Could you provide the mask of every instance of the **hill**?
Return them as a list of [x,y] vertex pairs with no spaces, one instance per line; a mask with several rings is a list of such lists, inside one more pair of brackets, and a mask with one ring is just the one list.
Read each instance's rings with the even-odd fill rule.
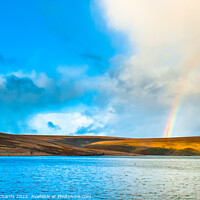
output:
[[135,139],[118,137],[96,136],[55,136],[33,135],[14,135],[10,134],[0,133],[0,156],[49,156],[53,155],[64,156],[94,155],[200,155],[200,137],[161,138],[157,138]]
[[93,149],[100,149],[116,151],[120,151],[137,154],[146,155],[184,155],[188,156],[193,155],[200,155],[200,137],[178,137],[176,138],[155,138],[135,139],[131,139],[111,141],[101,141],[85,145],[85,147]]
[[87,148],[83,147],[84,145],[100,141],[108,141],[115,140],[120,138],[109,137],[99,136],[55,136],[33,135],[16,135],[0,133],[0,156],[49,156],[53,155],[66,156],[92,155],[134,155],[126,152],[111,151],[107,150],[99,150]]

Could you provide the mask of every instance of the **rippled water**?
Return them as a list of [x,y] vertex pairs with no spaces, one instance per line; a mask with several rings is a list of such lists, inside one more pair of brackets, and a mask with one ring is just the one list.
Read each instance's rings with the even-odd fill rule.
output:
[[109,156],[93,157],[86,156],[84,157],[75,157],[0,157],[0,198],[3,199],[9,198],[30,199],[113,199],[190,199],[200,199],[200,157],[164,157],[156,156],[134,157],[113,157]]

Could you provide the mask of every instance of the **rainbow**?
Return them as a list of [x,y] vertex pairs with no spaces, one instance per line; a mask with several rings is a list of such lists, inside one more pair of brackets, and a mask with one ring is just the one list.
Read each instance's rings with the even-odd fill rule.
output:
[[188,65],[189,66],[184,75],[181,81],[180,87],[179,90],[179,94],[177,94],[177,96],[175,100],[174,105],[171,112],[168,122],[166,126],[166,128],[164,132],[164,137],[172,137],[173,132],[177,118],[179,110],[180,110],[181,104],[183,100],[189,77],[192,71],[198,66],[199,59],[199,55],[198,53]]
[[[166,129],[164,133],[164,137],[171,137],[174,129],[176,120],[178,115],[178,112],[180,109],[183,97],[183,95],[179,95],[176,100],[170,115],[167,125]],[[181,93],[184,94],[184,91]]]

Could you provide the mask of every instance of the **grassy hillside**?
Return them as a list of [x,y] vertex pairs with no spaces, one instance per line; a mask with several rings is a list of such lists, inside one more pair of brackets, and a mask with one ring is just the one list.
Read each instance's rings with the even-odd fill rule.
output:
[[131,153],[146,155],[200,155],[200,137],[182,137],[178,138],[157,138],[137,139],[133,139],[110,141],[102,141],[93,143],[86,145],[85,146],[85,147],[93,149],[100,149],[116,151],[121,151]]
[[16,135],[6,134],[0,133],[0,156],[15,156],[19,155],[26,156],[58,155],[65,156],[76,155],[74,156],[83,155],[131,155],[130,153],[113,151],[105,150],[100,150],[83,148],[82,146],[93,142],[101,141],[116,140],[116,138],[110,137],[106,137],[84,136],[75,136],[77,137],[69,136],[53,136],[21,135]]
[[95,136],[53,136],[31,135],[15,135],[0,133],[0,156],[34,156],[59,155],[63,156],[94,155],[200,155],[200,137],[167,138],[161,138],[135,139],[115,137]]

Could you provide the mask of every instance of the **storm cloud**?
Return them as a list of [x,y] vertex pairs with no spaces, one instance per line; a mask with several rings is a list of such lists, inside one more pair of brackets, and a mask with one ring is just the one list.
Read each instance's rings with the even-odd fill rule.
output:
[[16,73],[16,75],[0,75],[0,108],[2,113],[0,117],[0,121],[1,131],[9,131],[12,133],[18,133],[22,131],[22,129],[29,131],[25,123],[26,118],[31,115],[38,112],[43,112],[49,109],[61,108],[66,105],[72,100],[76,101],[78,99],[84,96],[84,90],[80,84],[74,80],[69,77],[59,79],[59,81],[48,78],[45,74],[45,77],[40,75],[36,73],[33,77],[28,77],[24,74]]

